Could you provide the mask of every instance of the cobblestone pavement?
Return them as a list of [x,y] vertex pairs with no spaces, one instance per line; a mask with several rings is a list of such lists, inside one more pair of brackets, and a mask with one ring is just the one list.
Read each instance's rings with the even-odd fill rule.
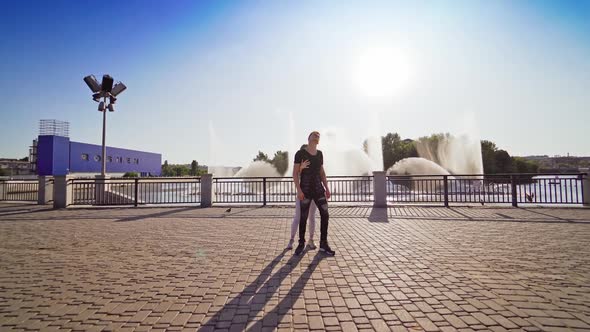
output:
[[[2,203],[0,207],[0,330],[142,331],[147,330],[246,330],[409,331],[494,330],[557,331],[590,330],[590,208],[408,207],[374,209],[370,207],[331,207],[329,243],[337,252],[336,257],[327,257],[315,250],[308,250],[300,257],[284,249],[289,237],[292,207],[235,207],[229,212],[220,207],[204,209],[183,206],[167,208],[114,208],[53,210],[34,205]],[[319,239],[319,217],[316,233]]]

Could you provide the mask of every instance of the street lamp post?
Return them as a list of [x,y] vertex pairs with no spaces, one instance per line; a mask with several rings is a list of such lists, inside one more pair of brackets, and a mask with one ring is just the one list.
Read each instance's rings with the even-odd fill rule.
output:
[[[127,88],[121,81],[113,85],[114,81],[110,75],[103,75],[102,82],[100,85],[94,75],[84,76],[84,80],[93,93],[92,97],[94,101],[99,102],[98,109],[99,112],[103,112],[102,144],[102,158],[101,177],[106,177],[106,111],[114,112],[114,105],[117,99],[117,96]],[[107,97],[108,99],[108,106],[107,103]]]
[[[101,159],[102,163],[101,172],[101,176],[105,177],[106,173],[106,114],[106,110],[102,110],[103,116],[102,137],[102,155]],[[106,105],[106,98],[105,96],[103,104],[104,102]]]
[[[100,170],[100,174],[101,176],[105,176],[107,172],[107,157],[106,159],[107,151],[106,139],[107,135],[107,113],[105,109],[103,112],[102,110],[102,160],[101,158],[102,163],[102,167]],[[107,98],[105,96],[104,101],[105,104],[107,99]]]

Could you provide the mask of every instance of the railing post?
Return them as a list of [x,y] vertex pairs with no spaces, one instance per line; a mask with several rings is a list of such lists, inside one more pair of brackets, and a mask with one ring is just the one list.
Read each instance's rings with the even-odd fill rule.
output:
[[138,194],[139,180],[140,179],[136,178],[134,180],[134,186],[135,184],[134,191],[134,206],[137,207],[138,205]]
[[518,207],[517,194],[516,180],[514,175],[510,175],[511,187],[512,206],[514,207]]
[[386,171],[373,171],[374,204],[372,205],[375,207],[383,208],[387,207],[387,194]]
[[583,205],[586,206],[590,206],[590,173],[586,173],[586,174],[582,176],[582,191]]
[[448,175],[444,175],[444,206],[448,208],[449,206],[448,188]]
[[213,181],[212,174],[205,174],[201,176],[201,193],[200,206],[203,208],[212,206],[213,183]]
[[112,195],[109,195],[110,188],[110,184],[108,182],[111,176],[105,175],[106,176],[97,175],[94,182],[95,184],[95,204],[100,205],[105,205],[111,203]]
[[266,206],[267,202],[267,196],[266,183],[267,185],[266,177],[264,177],[263,180],[263,206]]
[[58,208],[67,208],[72,202],[72,186],[67,182],[70,180],[68,176],[63,175],[61,176],[54,176],[54,183],[53,194],[54,200],[53,207],[57,209]]
[[2,201],[6,199],[5,195],[6,193],[6,181],[2,181],[4,180],[0,181],[0,201]]
[[53,186],[52,182],[49,177],[45,176],[39,176],[38,181],[39,181],[38,186],[38,204],[41,205],[45,205],[49,202],[53,200]]

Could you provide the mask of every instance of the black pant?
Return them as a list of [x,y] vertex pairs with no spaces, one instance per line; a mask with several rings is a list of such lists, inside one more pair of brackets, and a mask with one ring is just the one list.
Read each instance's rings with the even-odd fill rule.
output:
[[321,219],[320,236],[320,244],[327,243],[328,223],[329,219],[328,206],[327,200],[324,193],[318,195],[310,194],[312,195],[305,194],[305,198],[300,202],[300,210],[299,233],[299,243],[305,243],[305,237],[307,221],[308,216],[310,207],[312,200],[314,201],[317,207],[320,212]]

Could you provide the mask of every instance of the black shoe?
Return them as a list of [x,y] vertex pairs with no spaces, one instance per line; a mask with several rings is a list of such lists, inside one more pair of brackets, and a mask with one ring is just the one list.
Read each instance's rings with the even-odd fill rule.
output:
[[335,255],[335,251],[331,249],[329,245],[326,243],[322,243],[321,245],[320,243],[320,248],[319,250],[327,254],[328,255],[333,256]]
[[300,242],[297,247],[295,251],[295,255],[300,255],[303,251],[305,247],[305,243],[302,243]]

